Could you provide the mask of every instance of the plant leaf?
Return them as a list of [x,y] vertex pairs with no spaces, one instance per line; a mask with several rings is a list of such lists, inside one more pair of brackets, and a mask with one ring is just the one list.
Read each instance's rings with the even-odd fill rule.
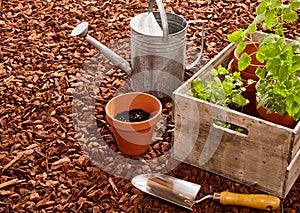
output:
[[247,44],[245,42],[241,42],[237,45],[236,50],[237,54],[238,54],[242,53],[245,49]]
[[[298,78],[297,78],[294,84],[295,88],[299,91],[300,85],[300,79]],[[300,102],[299,103],[300,105]]]
[[291,67],[291,72],[299,72],[300,70],[300,63],[298,62],[294,63],[293,64]]
[[213,76],[217,76],[218,75],[218,71],[216,69],[212,69],[210,72],[211,75]]
[[201,93],[203,92],[205,88],[203,84],[200,79],[197,78],[195,79],[191,82],[192,88],[196,93]]
[[298,94],[292,96],[294,96],[294,100],[300,107],[300,95]]
[[267,58],[266,57],[266,56],[260,51],[256,53],[256,58],[259,62],[264,63]]
[[247,82],[248,87],[249,86],[256,82],[256,81],[252,79],[248,79]]
[[291,8],[295,10],[300,9],[300,0],[291,0],[290,2]]
[[273,27],[275,27],[275,34],[282,36],[284,36],[283,24],[280,22],[276,24],[277,25]]
[[238,62],[238,69],[241,71],[245,70],[250,64],[252,60],[252,59],[247,53],[243,53],[241,56],[239,61]]
[[242,29],[241,29],[239,30],[238,30],[232,33],[228,36],[229,41],[232,43],[237,44],[241,42],[245,39],[244,33]]
[[279,85],[275,85],[273,88],[273,93],[279,95],[283,97],[286,97],[287,93],[284,86],[280,84]]
[[293,63],[294,55],[294,54],[292,46],[287,44],[288,45],[283,46],[282,51],[281,49],[280,59],[283,60],[287,61],[290,65],[291,64]]
[[300,119],[300,111],[295,115],[294,114],[293,118],[296,122],[297,121]]
[[284,63],[283,65],[282,63],[278,71],[278,80],[282,82],[286,81],[288,76],[288,65]]
[[232,93],[231,92],[232,90],[235,86],[229,78],[227,76],[227,79],[226,77],[222,83],[223,88],[226,94]]
[[254,24],[258,24],[264,21],[265,17],[265,13],[264,13],[257,15],[253,21]]
[[251,34],[255,33],[257,29],[256,24],[252,23],[253,24],[250,24],[246,30],[246,33]]
[[235,93],[232,98],[232,101],[239,106],[244,106],[248,104],[249,102],[248,100],[239,93]]
[[221,65],[219,65],[218,68],[217,73],[221,75],[224,75],[229,74],[229,70],[224,67]]
[[257,109],[263,106],[267,105],[267,104],[269,100],[269,99],[267,95],[265,96],[261,98],[260,98],[259,102],[257,106]]
[[260,40],[259,42],[260,46],[264,46],[268,44],[278,44],[278,45],[284,42],[284,39],[280,36],[279,36],[275,34],[269,33],[266,35],[261,39]]
[[263,80],[264,79],[265,79],[266,74],[266,70],[262,68],[258,67],[255,72],[255,73],[259,78]]
[[298,16],[297,12],[294,11],[289,8],[285,8],[283,14],[283,20],[287,22],[288,23],[295,22],[296,20],[297,22]]
[[294,95],[289,95],[286,100],[287,110],[288,114],[293,117],[298,113],[299,113],[300,109],[300,105],[295,102],[294,99]]
[[[191,96],[222,106],[229,107],[233,102],[232,98],[234,94],[241,94],[246,89],[243,85],[243,83],[241,79],[240,72],[229,73],[229,70],[220,65],[218,69],[214,69],[210,70],[209,74],[210,74],[209,78],[206,80],[204,85],[199,77],[195,79],[191,82],[191,92],[192,92]],[[244,104],[243,100],[239,100],[239,102]],[[220,75],[223,77],[220,79]],[[245,101],[248,103],[248,100]]]
[[269,44],[267,45],[266,45],[261,48],[260,47],[260,51],[264,51],[263,54],[269,58],[274,58],[280,54],[281,52],[280,47],[278,45],[274,44]]
[[281,63],[280,59],[271,59],[267,61],[266,66],[266,70],[270,73],[274,75],[276,75],[277,74],[280,67]]
[[270,4],[271,2],[271,7],[272,9],[276,9],[282,5],[281,1],[279,0],[271,0]]
[[274,9],[270,9],[272,10],[267,10],[265,16],[265,24],[266,24],[265,26],[266,30],[270,30],[272,28],[273,24],[277,23],[276,22],[275,19],[276,21],[275,17],[276,19],[276,13]]
[[257,6],[256,11],[256,15],[259,15],[265,12],[266,8],[266,1],[263,1]]

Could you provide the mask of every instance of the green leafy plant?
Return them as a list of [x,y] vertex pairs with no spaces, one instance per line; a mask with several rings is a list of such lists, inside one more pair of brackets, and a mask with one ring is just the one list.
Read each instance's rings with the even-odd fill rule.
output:
[[204,83],[198,78],[194,79],[191,83],[192,89],[192,96],[203,100],[234,109],[240,108],[244,106],[250,102],[247,99],[243,97],[242,93],[247,89],[243,85],[242,80],[240,76],[240,72],[236,72],[230,73],[230,71],[220,65],[217,69],[212,69],[210,72],[211,78],[208,78]]
[[[291,0],[289,4],[285,4],[280,0],[263,0],[256,9],[256,17],[246,30],[241,29],[236,31],[232,33],[228,36],[229,41],[237,45],[237,52],[238,54],[242,53],[246,46],[246,43],[249,42],[254,44],[251,35],[257,32],[258,25],[262,25],[262,30],[273,30],[275,34],[270,34],[268,39],[264,41],[259,41],[261,47],[267,42],[273,39],[272,37],[277,36],[284,38],[284,23],[289,23],[297,21],[298,17],[296,10],[300,8],[300,0]],[[239,62],[239,70],[241,71],[248,67],[251,62],[251,57],[247,53],[243,53]],[[272,49],[277,47],[270,47],[269,45],[268,50],[272,51]],[[257,47],[258,51],[261,48]],[[263,62],[262,57],[260,62]]]
[[[283,39],[279,37],[272,42],[268,42],[265,46],[267,48],[260,48],[260,57],[267,61],[266,68],[264,69],[257,69],[256,74],[260,79],[256,86],[258,96],[260,101],[257,107],[267,106],[268,110],[267,113],[271,113],[276,112],[282,115],[287,113],[291,116],[297,121],[300,117],[300,80],[296,73],[300,71],[300,54],[296,52],[300,50],[300,43],[296,41],[288,44],[282,40]],[[278,50],[275,50],[271,53],[266,53],[268,45],[272,45],[274,41],[277,42],[276,47],[277,45]],[[268,39],[267,35],[264,39]]]
[[[191,82],[192,96],[200,99],[209,102],[236,110],[238,110],[249,103],[249,100],[243,97],[242,92],[246,91],[246,89],[243,85],[242,78],[241,80],[240,72],[234,72],[232,73],[227,69],[220,65],[217,69],[212,69],[209,73],[210,76],[203,83],[200,78],[196,78]],[[231,129],[237,132],[245,134],[247,132],[244,128],[233,126],[231,124],[224,121],[214,120],[214,123],[219,126],[224,128]]]
[[[234,32],[228,36],[229,40],[237,45],[237,52],[240,53],[244,50],[247,42],[254,43],[251,35],[261,26],[263,30],[271,31],[259,41],[258,51],[256,57],[261,63],[266,62],[265,68],[258,68],[256,71],[256,75],[260,78],[256,85],[257,95],[259,98],[258,108],[262,106],[267,106],[268,110],[267,113],[271,113],[276,112],[281,115],[288,114],[293,117],[296,121],[300,119],[300,81],[297,75],[300,70],[300,39],[296,38],[293,42],[287,42],[284,33],[284,24],[294,22],[298,20],[298,15],[296,10],[300,9],[300,0],[292,0],[287,4],[279,0],[263,0],[256,9],[256,17],[246,30],[239,30]],[[247,53],[243,53],[240,59],[238,66],[239,70],[244,70],[251,62],[251,58]]]

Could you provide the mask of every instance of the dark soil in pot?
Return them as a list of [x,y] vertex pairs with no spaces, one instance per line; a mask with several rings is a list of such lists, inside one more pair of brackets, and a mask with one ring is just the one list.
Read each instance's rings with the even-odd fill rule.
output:
[[133,109],[131,110],[122,112],[117,114],[115,118],[120,121],[129,122],[139,122],[147,120],[150,118],[150,113],[147,112],[141,109]]

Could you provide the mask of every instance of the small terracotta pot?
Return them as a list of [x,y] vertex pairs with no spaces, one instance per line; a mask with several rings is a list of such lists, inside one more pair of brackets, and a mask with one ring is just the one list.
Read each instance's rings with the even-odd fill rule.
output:
[[[255,82],[250,85],[248,85],[248,81],[246,80],[251,79],[255,81],[259,80],[257,79],[259,78],[255,75],[241,71],[240,74],[241,72],[241,78],[242,76],[243,85],[247,88],[245,89],[249,92],[255,93],[256,91],[255,87],[256,83],[257,82]],[[233,67],[232,62],[233,64],[233,58],[228,64],[228,68],[229,68],[231,72],[238,71],[238,70]]]
[[[247,84],[247,80],[250,79],[256,80],[255,79],[256,75],[252,76],[254,74],[243,72],[245,71],[240,71],[243,83],[243,85],[246,87],[246,91],[242,94],[245,98],[249,100],[249,104],[243,107],[242,112],[253,116],[258,116],[255,103],[256,95],[256,90],[255,88],[256,82],[255,82],[250,85]],[[229,62],[228,67],[231,71],[231,72],[238,71],[238,69],[234,68],[232,64],[234,59],[233,59]],[[243,73],[246,73],[244,76]]]
[[[242,79],[246,80],[251,79],[255,81],[258,81],[259,80],[258,76],[255,75],[257,74],[250,72],[248,72],[244,70],[245,71],[241,71],[241,75]],[[238,70],[237,68],[236,70]]]
[[[267,112],[267,107],[263,106],[259,108],[257,108],[257,111],[260,117],[268,121],[270,121],[277,124],[291,128],[293,128],[296,126],[297,122],[292,117],[287,114],[286,114],[282,116],[277,113],[273,113],[269,114],[265,113]],[[256,106],[257,106],[259,101],[258,97],[256,97]]]
[[[155,127],[157,123],[161,118],[162,114],[162,106],[159,100],[155,97],[149,94],[138,92],[132,92],[117,96],[113,98],[107,103],[105,108],[106,112],[106,120],[110,126],[111,130],[113,133],[119,148],[122,153],[132,156],[137,156],[145,153],[148,149],[152,141],[152,137]],[[151,115],[149,119],[145,121],[137,122],[126,122],[115,119],[116,115],[125,111],[129,111],[133,109],[141,109],[147,112]]]
[[[247,72],[247,73],[255,75],[255,72],[258,67],[264,67],[265,65],[265,63],[263,63],[259,62],[256,58],[257,49],[259,45],[258,43],[255,43],[255,45],[251,43],[248,43],[246,46],[245,50],[242,53],[238,54],[237,53],[235,49],[234,54],[233,66],[237,71],[238,69],[238,62],[240,58],[243,53],[247,53],[252,59],[251,64],[244,70],[241,72]],[[256,78],[258,79],[257,76]]]
[[[258,117],[259,116],[257,111],[255,102],[256,100],[256,87],[255,89],[256,82],[260,79],[256,76],[255,72],[258,67],[264,67],[266,63],[260,63],[256,58],[256,54],[258,50],[259,43],[248,43],[245,49],[242,53],[238,54],[237,53],[235,49],[234,54],[234,56],[229,68],[230,68],[231,71],[238,71],[238,62],[240,58],[240,57],[243,53],[247,53],[252,59],[251,64],[244,70],[239,73],[241,73],[241,77],[245,87],[246,85],[246,92],[243,93],[243,96],[249,100],[250,102],[248,105],[244,106],[242,112],[243,112],[250,115]],[[249,80],[250,79],[257,81],[250,85],[247,85],[247,80]]]

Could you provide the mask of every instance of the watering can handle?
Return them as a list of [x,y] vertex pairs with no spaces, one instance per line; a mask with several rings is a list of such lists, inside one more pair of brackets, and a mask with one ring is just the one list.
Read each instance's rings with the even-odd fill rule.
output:
[[[156,0],[156,2],[160,11],[161,20],[162,20],[163,35],[165,39],[168,38],[169,33],[168,32],[168,27],[167,16],[163,5],[162,0]],[[188,21],[188,24],[201,22],[202,24],[201,43],[201,50],[197,58],[195,61],[188,65],[186,65],[186,69],[189,70],[195,66],[200,60],[202,58],[204,45],[204,22],[206,22],[207,21],[199,20],[190,20],[192,21]],[[154,0],[149,0],[148,7],[148,11],[149,13],[153,11],[153,8]]]
[[[156,2],[158,6],[161,18],[162,23],[163,37],[165,39],[167,39],[169,35],[168,26],[167,17],[166,12],[163,5],[162,0],[156,0]],[[153,10],[153,8],[154,0],[149,0],[148,7],[148,13],[152,12]]]
[[187,22],[189,23],[187,24],[196,23],[200,23],[198,22],[202,23],[202,27],[201,40],[201,50],[197,58],[196,60],[195,58],[195,61],[188,65],[186,65],[186,69],[189,70],[195,66],[199,61],[202,57],[203,56],[204,42],[204,23],[208,21],[200,20],[192,20]]

